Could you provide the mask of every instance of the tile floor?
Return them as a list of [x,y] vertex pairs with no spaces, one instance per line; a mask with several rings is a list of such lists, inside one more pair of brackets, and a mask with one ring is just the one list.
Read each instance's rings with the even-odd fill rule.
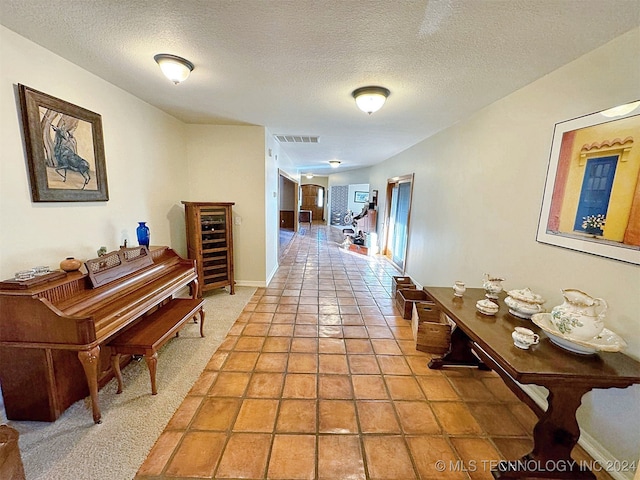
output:
[[[437,371],[426,368],[430,355],[416,351],[409,322],[400,317],[390,297],[392,275],[399,275],[386,261],[340,250],[341,232],[316,224],[293,239],[269,288],[259,289],[244,310],[140,468],[135,479],[336,479],[491,479],[490,468],[498,458],[519,458],[533,447],[530,435],[536,418],[529,408],[518,400],[495,373],[466,369]],[[590,459],[581,449],[576,449],[576,459]]]

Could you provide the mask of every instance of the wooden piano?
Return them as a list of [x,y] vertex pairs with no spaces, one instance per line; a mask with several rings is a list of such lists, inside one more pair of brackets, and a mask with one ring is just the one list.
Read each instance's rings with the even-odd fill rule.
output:
[[151,247],[150,251],[142,248],[142,253],[151,257],[145,266],[122,269],[123,277],[113,273],[97,282],[90,274],[58,272],[51,281],[12,287],[5,282],[0,287],[0,380],[7,417],[12,420],[54,421],[72,404],[90,394],[94,421],[99,424],[101,416],[97,390],[115,376],[110,363],[110,349],[106,344],[119,333],[146,315],[160,308],[188,284],[194,297],[198,289],[195,261],[184,259],[168,247]]

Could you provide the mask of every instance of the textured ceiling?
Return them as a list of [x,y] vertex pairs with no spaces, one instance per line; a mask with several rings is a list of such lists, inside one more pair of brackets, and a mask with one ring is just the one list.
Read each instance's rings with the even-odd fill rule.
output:
[[[327,160],[340,159],[345,170],[378,163],[466,117],[489,104],[620,35],[640,24],[640,0],[360,0],[65,0],[0,0],[0,23],[104,79],[188,123],[263,125],[273,134],[320,135],[319,144],[283,144],[284,149],[301,171],[328,174]],[[152,57],[161,52],[185,57],[196,65],[189,80],[176,87],[162,76]],[[392,90],[384,109],[370,116],[358,111],[350,94],[355,88],[372,84]]]

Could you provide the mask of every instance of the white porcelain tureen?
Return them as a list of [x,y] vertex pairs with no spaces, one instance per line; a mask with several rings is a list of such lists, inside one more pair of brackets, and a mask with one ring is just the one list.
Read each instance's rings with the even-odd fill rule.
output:
[[508,295],[505,299],[505,303],[509,308],[509,312],[513,315],[521,318],[530,319],[533,314],[544,312],[542,305],[545,303],[545,299],[533,292],[528,287],[520,290],[511,290],[507,292]]

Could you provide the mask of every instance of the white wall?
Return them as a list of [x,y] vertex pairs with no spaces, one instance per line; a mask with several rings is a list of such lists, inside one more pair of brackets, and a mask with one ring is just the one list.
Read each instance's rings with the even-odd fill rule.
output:
[[233,207],[234,225],[234,257],[235,275],[239,285],[263,286],[266,276],[265,225],[265,128],[256,126],[189,125],[186,128],[186,159],[188,174],[188,189],[182,200],[220,202],[236,202]]
[[[96,257],[96,250],[103,245],[110,251],[118,248],[126,237],[130,245],[137,245],[135,230],[138,221],[147,221],[151,229],[151,245],[172,245],[181,253],[186,253],[182,207],[179,202],[182,192],[186,191],[187,177],[183,162],[185,146],[183,123],[5,28],[0,25],[0,139],[3,151],[0,166],[0,279],[11,278],[16,271],[38,265],[47,265],[57,269],[60,261],[70,255],[84,260]],[[108,202],[72,203],[32,203],[31,198],[17,91],[17,83],[22,84],[100,114],[102,118],[108,185],[110,198]]]
[[285,152],[281,149],[280,144],[268,130],[265,130],[266,151],[264,168],[265,182],[265,196],[264,200],[266,213],[265,223],[266,277],[266,284],[268,284],[278,268],[278,251],[280,222],[278,205],[279,187],[279,180],[281,171],[291,178],[299,182],[299,175],[295,173],[296,171],[291,160]]
[[369,168],[365,168],[334,173],[329,176],[329,186],[335,186],[355,184],[361,184],[369,182],[369,177],[371,173],[371,167],[367,167]]
[[[452,285],[455,280],[462,280],[471,286],[480,286],[484,272],[505,277],[505,289],[529,287],[547,299],[547,309],[562,303],[561,288],[576,288],[607,300],[610,306],[606,325],[629,342],[628,355],[640,359],[640,271],[637,266],[535,242],[554,124],[640,98],[640,30],[636,29],[486,108],[473,117],[437,134],[400,154],[371,169],[368,180],[372,189],[379,189],[379,211],[384,212],[386,182],[389,177],[415,172],[407,265],[407,273],[423,285]],[[578,413],[580,428],[620,460],[637,461],[640,454],[640,384],[623,390],[597,390],[586,395]]]
[[348,207],[354,214],[358,214],[362,211],[363,207],[368,206],[368,202],[364,203],[355,202],[355,192],[369,192],[369,183],[360,183],[358,184],[350,184],[348,191]]
[[301,175],[300,185],[310,184],[313,185],[318,185],[324,187],[327,191],[329,183],[329,176],[315,176],[310,179],[307,178],[303,175]]

